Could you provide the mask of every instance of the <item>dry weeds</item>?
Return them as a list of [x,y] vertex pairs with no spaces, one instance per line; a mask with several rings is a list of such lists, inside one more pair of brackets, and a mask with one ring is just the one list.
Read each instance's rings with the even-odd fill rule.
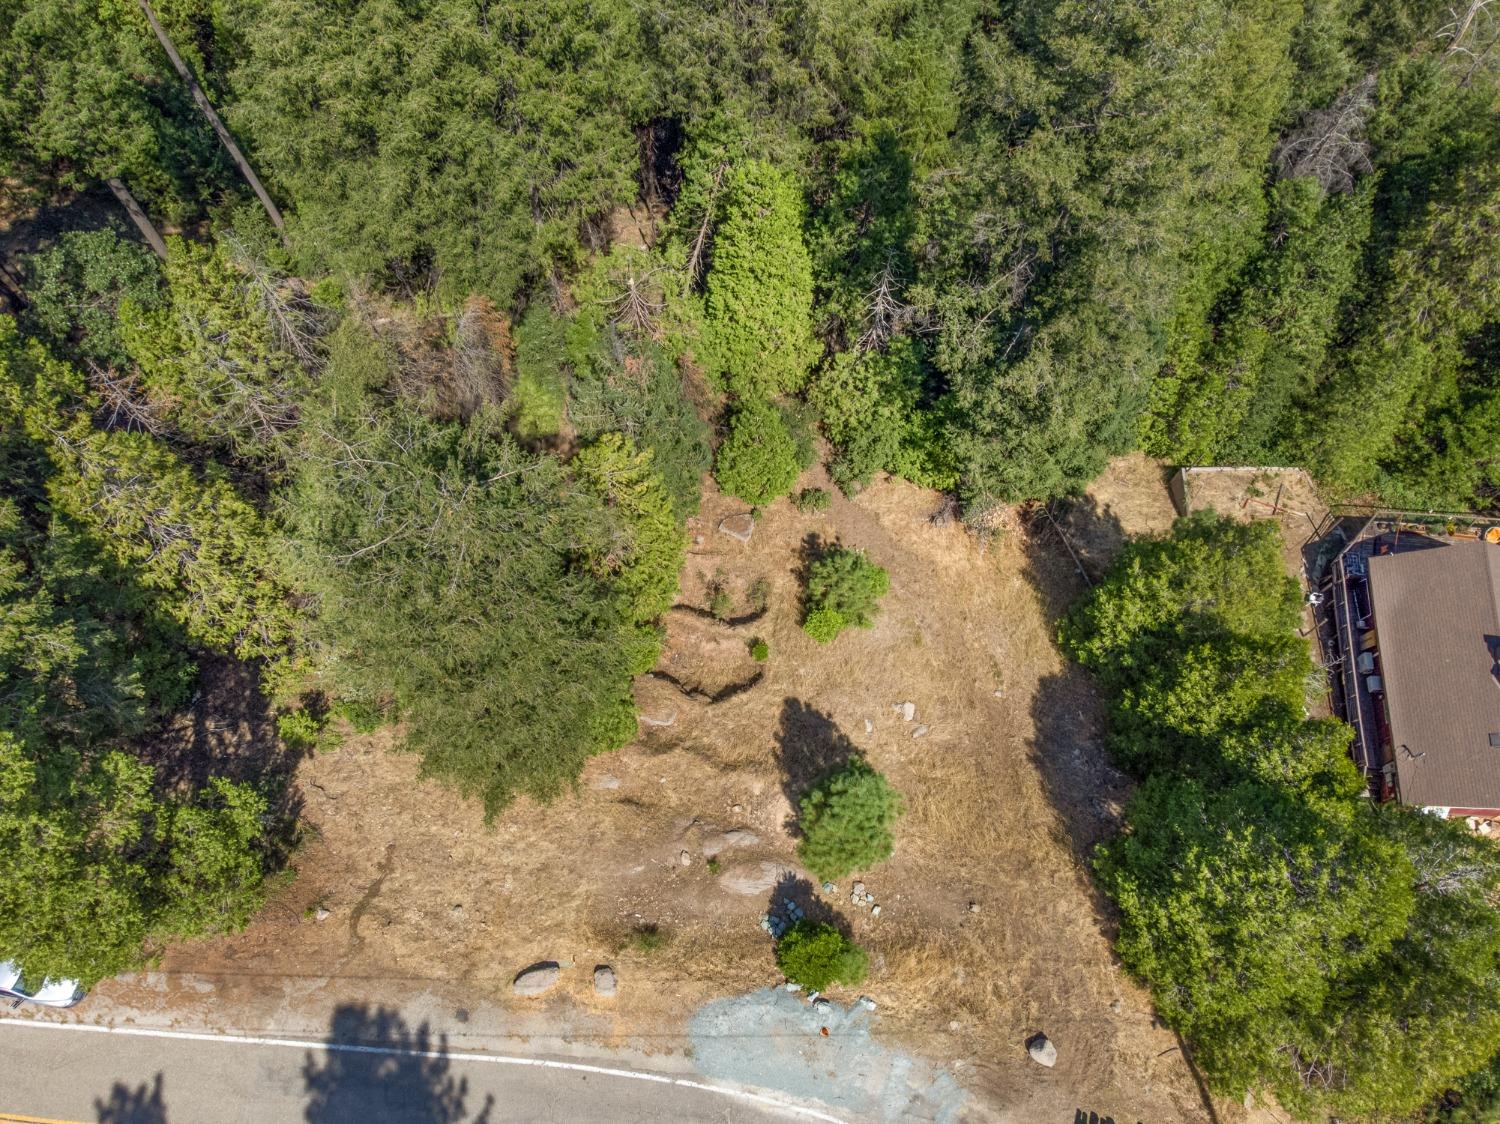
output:
[[[1051,642],[1056,611],[1081,585],[1061,547],[1014,530],[982,546],[956,523],[931,520],[941,496],[888,480],[820,514],[800,514],[786,501],[770,505],[746,545],[717,532],[718,521],[743,507],[707,487],[658,675],[637,681],[640,712],[675,722],[642,729],[636,744],[591,762],[576,794],[547,808],[521,801],[486,829],[478,808],[417,777],[416,761],[391,750],[387,731],[304,761],[299,776],[315,838],[298,857],[299,876],[244,934],[172,949],[163,966],[214,982],[224,1002],[256,992],[244,971],[306,980],[309,994],[356,976],[364,989],[459,991],[598,1041],[677,1052],[689,1016],[705,1001],[778,982],[769,941],[756,924],[773,892],[739,895],[723,886],[732,871],[795,867],[794,802],[812,772],[844,753],[863,752],[907,797],[895,857],[862,877],[883,908],[879,918],[849,904],[847,879],[826,901],[873,957],[866,991],[879,1001],[881,1033],[954,1071],[998,1120],[1066,1119],[1074,1109],[1127,1120],[1201,1120],[1205,1108],[1173,1035],[1155,1026],[1147,996],[1120,973],[1110,947],[1111,914],[1094,891],[1083,863],[1092,844],[1112,829],[1127,789],[1100,749],[1097,701],[1085,677],[1064,665]],[[799,629],[798,575],[808,543],[835,540],[865,549],[892,577],[877,625],[820,646]],[[515,1001],[508,986],[516,970],[542,958],[572,962],[556,997]],[[729,588],[739,617],[751,615],[756,582],[769,586],[765,616],[731,625],[703,617],[713,583]],[[753,831],[759,842],[705,862],[703,842],[730,827]],[[1131,531],[1135,503],[1156,514],[1161,498],[1130,495],[1123,474],[1108,505]],[[602,961],[618,966],[622,992],[612,1003],[592,997],[588,972]],[[1058,1067],[1043,1071],[1026,1057],[1023,1041],[1040,1029],[1059,1045]],[[702,700],[758,670],[761,681],[714,704]],[[747,656],[752,637],[770,643],[770,661],[759,666]],[[631,938],[652,925],[664,940],[653,952]],[[1160,474],[1137,469],[1135,487],[1160,490]],[[892,707],[910,699],[918,713],[909,725]],[[1244,1119],[1239,1108],[1219,1107],[1221,1121]],[[308,917],[317,904],[333,914],[322,924]],[[801,483],[828,487],[819,473]]]

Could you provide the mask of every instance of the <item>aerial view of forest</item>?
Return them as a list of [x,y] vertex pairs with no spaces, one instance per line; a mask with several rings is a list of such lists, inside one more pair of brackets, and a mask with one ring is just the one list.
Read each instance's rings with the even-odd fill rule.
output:
[[[1103,979],[1110,956],[1141,990],[1142,1020],[1177,1043],[1208,1106],[1274,1105],[1275,1119],[1500,1120],[1500,849],[1460,824],[1367,798],[1344,720],[1330,715],[1276,527],[1206,511],[1121,532],[1119,545],[1051,582],[1027,541],[1074,511],[1112,465],[1303,468],[1324,503],[1500,516],[1500,0],[787,0],[153,0],[0,1],[0,959],[87,987],[266,922],[280,901],[324,915],[307,876],[347,806],[305,805],[314,771],[368,743],[496,841],[532,815],[565,863],[591,763],[636,751],[666,786],[679,759],[741,770],[778,723],[788,831],[776,855],[828,892],[887,863],[915,889],[944,863],[984,865],[1012,843],[977,826],[940,819],[987,765],[981,708],[961,737],[901,683],[952,678],[993,709],[1064,681],[1097,713],[1100,769],[1118,778],[1116,818],[1058,844]],[[916,960],[809,906],[772,906],[756,981],[830,994],[917,980]],[[827,696],[859,748],[789,765],[798,681],[854,693],[863,673],[885,694]],[[991,1003],[951,1018],[970,1054],[1032,1026],[977,957],[1006,952],[996,928],[959,973]],[[200,729],[226,700],[264,715],[265,736],[211,753]],[[946,623],[993,604],[989,627],[1017,628],[994,673]],[[1070,818],[1040,733],[1015,760],[1051,817]],[[947,737],[969,757],[939,801],[941,768],[911,755]],[[718,879],[732,852],[692,844],[680,864]],[[778,817],[731,793],[723,804],[766,838]],[[955,881],[955,919],[999,926]],[[631,922],[641,969],[667,930]],[[711,969],[693,973],[695,1003],[715,993]],[[724,675],[682,670],[711,650]],[[1036,703],[1002,723],[1046,724]],[[903,1040],[934,1056],[915,1020]]]

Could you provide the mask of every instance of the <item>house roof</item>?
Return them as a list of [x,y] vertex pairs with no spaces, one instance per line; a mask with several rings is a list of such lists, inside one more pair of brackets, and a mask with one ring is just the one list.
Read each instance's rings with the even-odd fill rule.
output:
[[1495,675],[1500,654],[1500,547],[1470,540],[1432,549],[1370,557],[1369,581],[1400,796],[1406,804],[1482,809],[1500,808],[1500,744],[1491,745],[1492,733],[1500,743],[1500,680]]

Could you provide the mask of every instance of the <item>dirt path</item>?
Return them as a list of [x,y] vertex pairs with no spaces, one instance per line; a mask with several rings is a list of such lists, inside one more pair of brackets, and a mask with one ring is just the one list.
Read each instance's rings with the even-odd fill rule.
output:
[[[105,986],[121,1003],[149,984],[155,997],[137,1007],[157,1019],[212,1008],[281,1018],[334,992],[431,994],[433,1016],[458,1029],[479,1010],[511,1029],[675,1055],[693,1050],[690,1026],[715,1001],[779,983],[760,916],[785,894],[843,918],[872,954],[873,1029],[880,1039],[928,1058],[971,1093],[965,1116],[1010,1121],[1073,1120],[1074,1111],[1127,1121],[1203,1120],[1208,1114],[1173,1034],[1155,1026],[1147,998],[1113,963],[1109,914],[1081,864],[1090,846],[1113,828],[1126,788],[1101,751],[1097,703],[1085,678],[1064,666],[1050,641],[1057,609],[1080,586],[1062,547],[1011,533],[985,550],[956,525],[930,522],[941,497],[899,482],[884,482],[815,516],[775,503],[744,545],[716,529],[743,506],[708,489],[657,675],[637,682],[642,715],[671,725],[645,725],[636,744],[591,762],[578,793],[547,808],[521,802],[487,828],[477,807],[418,777],[414,758],[389,752],[390,732],[355,739],[303,763],[298,776],[312,837],[297,857],[297,875],[244,934],[171,949],[157,975]],[[882,908],[878,917],[850,902],[847,883],[825,896],[794,869],[793,802],[816,771],[854,751],[865,753],[908,798],[895,857],[863,878]],[[864,548],[891,573],[892,590],[875,627],[820,647],[798,628],[797,571],[814,537]],[[547,999],[515,1000],[508,987],[517,969],[544,958],[563,962],[563,982]],[[1024,1039],[1041,1029],[1058,1045],[1059,1064],[1045,1071],[1026,1057]],[[606,1001],[591,994],[592,965],[608,961],[620,971],[620,996]],[[714,587],[728,592],[738,624],[723,624],[706,612]],[[755,636],[771,645],[764,666],[747,654]],[[1238,1107],[1218,1106],[1220,1121],[1245,1119]],[[756,617],[756,583],[765,583],[766,610]],[[892,707],[908,700],[917,707],[911,723]]]

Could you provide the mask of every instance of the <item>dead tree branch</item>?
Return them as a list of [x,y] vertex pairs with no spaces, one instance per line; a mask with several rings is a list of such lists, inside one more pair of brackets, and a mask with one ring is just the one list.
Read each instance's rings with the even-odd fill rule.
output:
[[1311,113],[1276,146],[1273,156],[1280,178],[1312,176],[1331,194],[1352,190],[1358,177],[1371,172],[1370,145],[1366,136],[1366,124],[1374,102],[1376,75],[1371,73],[1358,83],[1341,93],[1329,107]]

